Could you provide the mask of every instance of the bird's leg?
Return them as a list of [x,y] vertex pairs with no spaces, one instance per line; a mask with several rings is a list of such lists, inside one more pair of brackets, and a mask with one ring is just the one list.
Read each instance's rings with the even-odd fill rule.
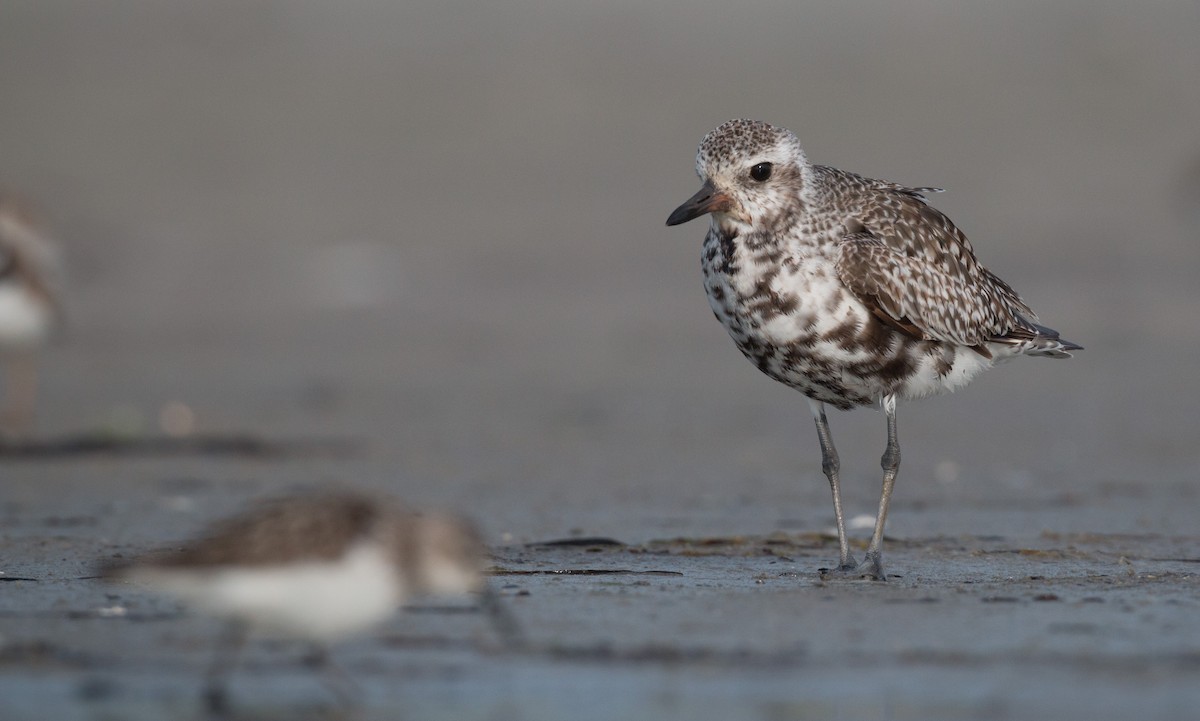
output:
[[32,429],[36,402],[38,376],[37,359],[31,354],[19,354],[8,361],[5,393],[7,397],[4,410],[0,415],[0,429],[18,436],[27,433]]
[[248,630],[245,624],[235,620],[228,623],[218,642],[216,651],[205,676],[206,680],[203,698],[210,715],[223,716],[229,713],[229,703],[226,685],[226,679],[236,663],[239,653],[245,642]]
[[839,471],[840,467],[838,454],[833,443],[825,412],[823,403],[816,401],[809,401],[815,418],[822,454],[822,469],[828,479],[832,492],[839,546],[839,566],[837,570],[842,572],[855,570],[856,566],[855,561],[850,555],[840,494]]
[[857,570],[880,581],[886,581],[882,563],[882,543],[885,523],[891,496],[901,457],[897,434],[896,401],[894,394],[883,398],[883,406],[887,420],[887,445],[881,460],[881,466],[883,470],[882,490],[879,507],[873,534],[863,562]]
[[361,701],[363,693],[361,686],[340,666],[332,660],[326,647],[321,644],[314,644],[311,648],[309,653],[304,659],[305,665],[320,675],[321,680],[335,697],[340,705],[345,708],[357,707]]
[[480,601],[481,608],[487,615],[496,633],[508,650],[516,651],[524,649],[527,645],[527,640],[518,622],[512,614],[502,603],[497,593],[491,587],[485,587],[481,594]]

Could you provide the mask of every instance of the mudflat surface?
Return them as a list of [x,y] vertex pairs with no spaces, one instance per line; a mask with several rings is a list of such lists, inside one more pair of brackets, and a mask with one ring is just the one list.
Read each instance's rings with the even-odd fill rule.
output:
[[[338,706],[303,661],[304,647],[267,641],[252,644],[231,684],[237,718],[483,718],[1025,718],[1038,716],[1112,718],[1186,718],[1198,699],[1195,618],[1200,601],[1195,538],[1152,534],[1047,534],[1025,539],[971,536],[894,539],[888,548],[894,570],[888,582],[824,581],[813,570],[836,550],[824,534],[778,532],[763,536],[677,538],[627,545],[603,537],[498,548],[493,581],[528,635],[526,648],[506,647],[471,604],[411,607],[375,635],[338,646],[335,661],[362,687],[362,705],[353,715]],[[81,540],[57,534],[7,546],[41,576],[6,582],[0,615],[5,625],[2,689],[8,718],[203,718],[196,695],[218,626],[131,588],[105,588],[95,580],[70,576],[80,570]]]
[[[1195,360],[1200,354],[1200,164],[1199,7],[1183,2],[1124,8],[1080,1],[955,7],[627,6],[263,3],[3,3],[0,14],[0,182],[32,196],[52,221],[69,259],[68,326],[44,356],[37,430],[0,442],[0,719],[199,719],[199,683],[219,626],[164,599],[93,579],[96,561],[172,545],[261,496],[331,484],[393,493],[415,506],[457,511],[478,520],[496,554],[492,581],[529,636],[526,649],[505,648],[469,600],[408,608],[375,634],[338,645],[333,656],[362,688],[361,718],[548,719],[1183,719],[1200,707],[1200,467]],[[816,570],[835,561],[829,493],[807,404],[747,365],[711,317],[699,281],[700,224],[663,228],[668,212],[695,191],[692,154],[705,131],[741,115],[794,128],[812,160],[899,182],[947,187],[935,202],[969,234],[982,261],[1019,290],[1048,324],[1088,349],[1069,362],[1020,359],[953,395],[900,407],[903,461],[888,522],[887,583],[823,582]],[[289,643],[253,643],[231,684],[237,717],[291,719],[343,715]],[[868,409],[830,417],[858,554],[877,500],[884,418]]]

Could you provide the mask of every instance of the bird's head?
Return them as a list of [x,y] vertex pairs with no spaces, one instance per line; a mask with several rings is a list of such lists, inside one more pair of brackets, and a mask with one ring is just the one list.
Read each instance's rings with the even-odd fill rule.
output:
[[736,119],[725,123],[706,135],[699,147],[696,159],[696,172],[704,184],[699,191],[676,209],[667,220],[668,226],[681,224],[707,213],[712,213],[714,224],[731,231],[742,225],[759,229],[775,225],[782,216],[791,212],[802,190],[808,164],[797,137],[791,132],[760,121]]
[[455,595],[480,591],[485,585],[483,573],[489,558],[486,547],[474,526],[459,518],[441,515],[421,515],[414,518],[413,539],[404,539],[409,542],[415,541],[415,592],[436,595]]

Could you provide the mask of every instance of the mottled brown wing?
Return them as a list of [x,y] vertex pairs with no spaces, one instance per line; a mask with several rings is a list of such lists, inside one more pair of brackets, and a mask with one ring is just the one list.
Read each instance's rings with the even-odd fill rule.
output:
[[1034,313],[1012,288],[977,262],[970,241],[943,213],[928,205],[919,190],[859,177],[871,199],[861,207],[840,248],[839,271],[842,279],[881,319],[919,338],[948,341],[973,346],[1004,335],[1037,319]]
[[56,316],[62,316],[59,300],[61,292],[61,260],[57,246],[34,210],[25,202],[10,195],[0,195],[0,281],[17,281],[40,297],[49,305]]
[[870,233],[862,232],[847,236],[841,244],[837,266],[840,278],[879,318],[917,338],[951,342],[969,346],[977,346],[990,339],[1002,336],[1021,323],[1020,318],[994,285],[963,271],[960,267],[948,262],[931,262],[924,256],[910,256],[888,245]]
[[859,219],[866,230],[890,248],[963,279],[970,284],[984,286],[1013,312],[1034,322],[1037,316],[1011,287],[980,264],[967,237],[945,214],[928,204],[920,191],[926,191],[874,180],[875,186],[870,200],[863,208]]
[[373,499],[358,495],[329,493],[289,497],[268,502],[246,513],[218,523],[205,537],[177,551],[151,561],[152,565],[171,567],[205,567],[231,565],[263,565],[339,558],[351,545],[371,532],[378,510]]

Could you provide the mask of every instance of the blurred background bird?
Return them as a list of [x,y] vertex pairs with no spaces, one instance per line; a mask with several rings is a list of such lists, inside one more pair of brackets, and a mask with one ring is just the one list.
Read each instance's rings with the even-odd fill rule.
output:
[[0,357],[5,367],[4,400],[0,410],[0,431],[6,434],[25,434],[31,430],[35,417],[38,377],[38,355],[63,317],[60,300],[61,260],[59,250],[42,221],[29,203],[11,194],[0,192]]
[[389,618],[408,599],[425,596],[482,594],[482,604],[505,641],[517,641],[516,625],[489,592],[483,573],[490,555],[473,525],[452,516],[418,514],[391,500],[365,494],[328,492],[288,496],[271,501],[218,523],[200,539],[168,553],[154,553],[102,569],[109,581],[137,583],[176,597],[197,610],[229,620],[208,672],[204,698],[210,711],[223,712],[229,707],[224,684],[249,634],[306,641],[313,645],[311,660],[341,702],[355,702],[358,688],[348,676],[328,661],[327,644],[365,631]]

